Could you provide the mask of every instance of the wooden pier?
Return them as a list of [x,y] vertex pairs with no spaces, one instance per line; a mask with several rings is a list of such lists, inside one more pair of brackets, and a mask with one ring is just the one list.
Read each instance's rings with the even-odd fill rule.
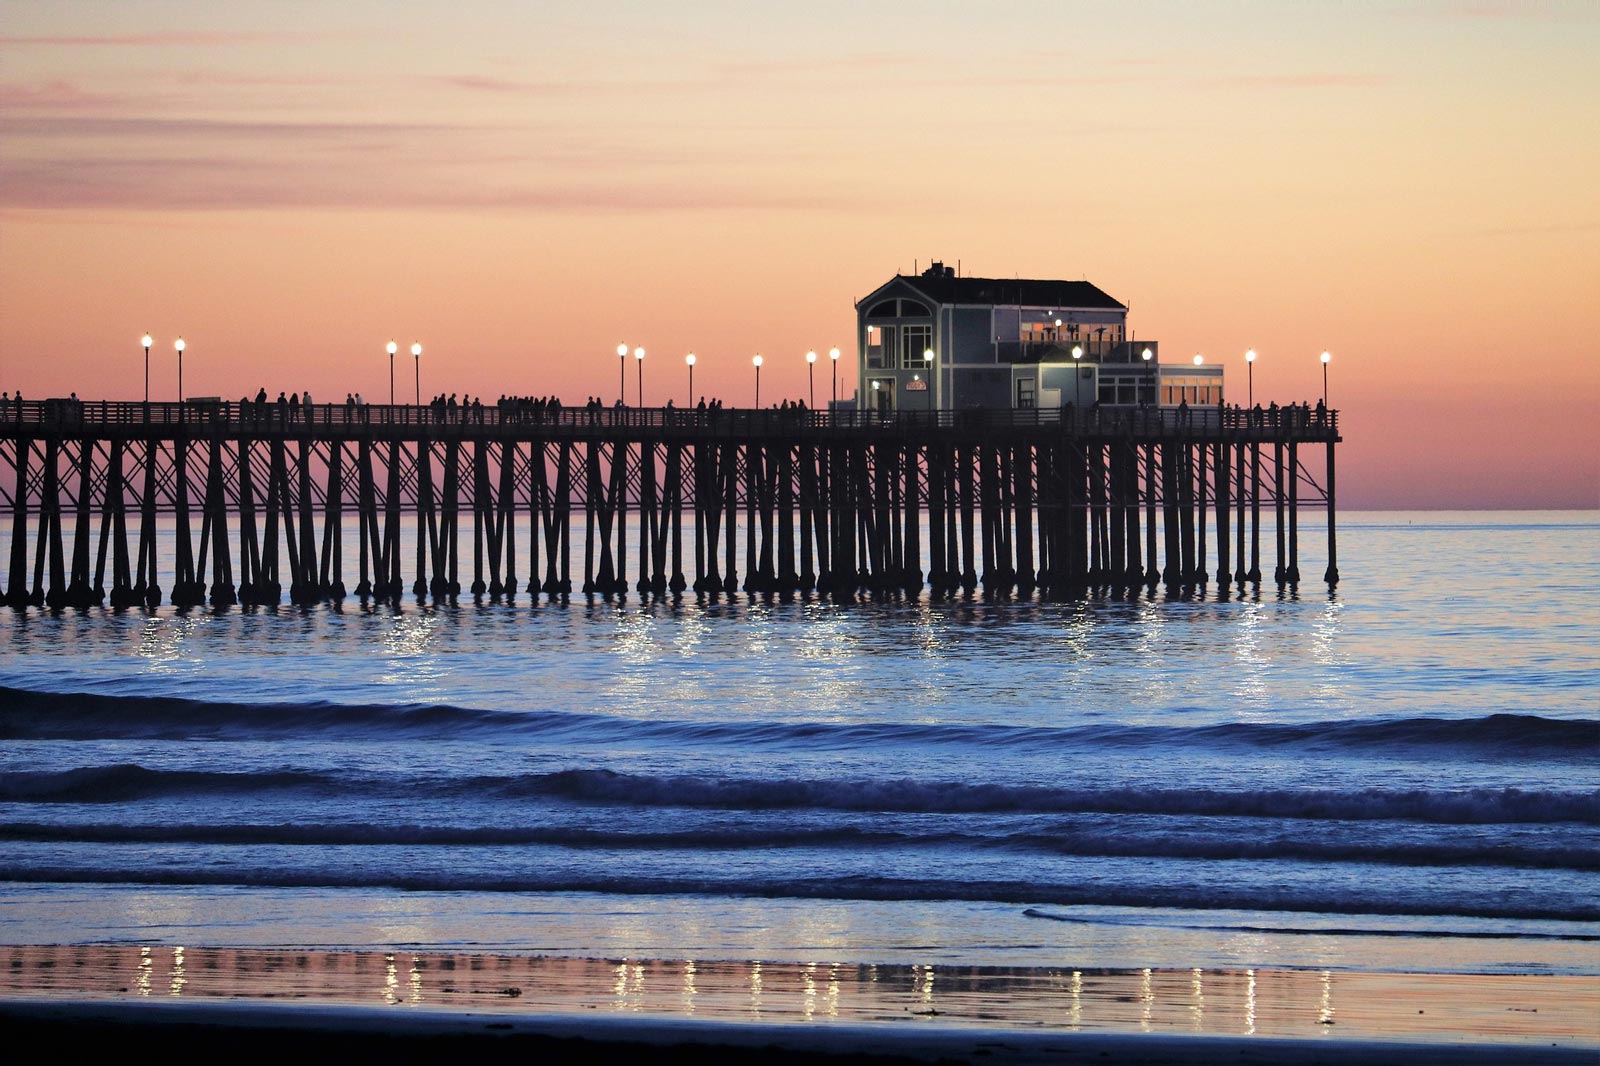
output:
[[[1092,589],[1193,588],[1300,581],[1298,519],[1302,506],[1327,508],[1327,583],[1337,583],[1334,479],[1338,413],[1317,408],[1127,408],[873,413],[794,410],[361,406],[196,402],[181,404],[48,400],[8,405],[0,414],[0,520],[11,524],[4,600],[13,607],[155,606],[217,606],[366,598],[667,593],[916,593],[1081,594]],[[1261,552],[1263,507],[1270,508],[1275,548],[1267,569]],[[345,588],[346,552],[354,552],[358,584]]]

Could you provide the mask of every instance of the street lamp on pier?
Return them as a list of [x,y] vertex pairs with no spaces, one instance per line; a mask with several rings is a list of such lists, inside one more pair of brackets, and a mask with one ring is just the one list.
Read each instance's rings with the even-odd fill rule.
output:
[[1249,349],[1245,354],[1245,358],[1247,365],[1247,408],[1253,409],[1253,365],[1258,355],[1254,349]]
[[1081,346],[1075,345],[1071,351],[1072,358],[1075,360],[1081,360],[1083,354],[1083,350]]
[[625,403],[625,361],[630,347],[625,343],[619,343],[616,348],[616,352],[619,358],[619,403]]
[[394,359],[398,349],[397,343],[392,339],[386,344],[386,351],[389,357],[389,405],[394,407],[395,401],[394,374]]
[[760,369],[764,362],[763,357],[759,352],[753,356],[753,365],[755,369],[755,409],[760,410]]
[[688,370],[688,383],[689,387],[688,402],[688,406],[693,407],[695,402],[694,395],[693,380],[694,370],[697,360],[695,353],[691,352],[686,355],[685,360]]
[[1322,365],[1323,381],[1323,390],[1322,399],[1324,407],[1327,407],[1328,387],[1328,364],[1331,360],[1331,355],[1329,351],[1325,350],[1320,354],[1320,360]]
[[809,402],[811,407],[815,409],[814,388],[814,368],[817,358],[817,353],[813,350],[808,350],[805,354],[805,358],[808,365],[808,374]]
[[636,347],[633,353],[637,364],[638,380],[638,407],[644,409],[642,387],[642,377],[643,363],[645,358],[646,352],[643,347]]
[[146,333],[142,336],[141,341],[144,351],[144,363],[145,389],[144,400],[147,405],[149,402],[149,355],[150,349],[153,343],[153,339],[150,334]]
[[418,342],[414,342],[411,347],[411,353],[414,359],[416,398],[416,404],[420,409],[420,357],[423,350],[422,345]]
[[180,405],[183,403],[183,393],[182,370],[183,353],[187,345],[181,336],[174,341],[174,347],[177,353],[178,359],[178,397]]
[[1146,347],[1142,350],[1141,357],[1144,362],[1151,380],[1151,403],[1159,406],[1159,392],[1156,379],[1155,368],[1152,362],[1155,354],[1151,348]]
[[832,397],[834,404],[837,404],[838,398],[838,385],[837,368],[841,353],[840,349],[837,346],[830,348],[829,355],[832,365]]

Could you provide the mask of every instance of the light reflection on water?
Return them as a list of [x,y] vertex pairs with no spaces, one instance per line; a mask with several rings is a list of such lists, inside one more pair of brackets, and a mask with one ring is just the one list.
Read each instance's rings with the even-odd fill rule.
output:
[[1438,1041],[1464,1038],[1501,1043],[1510,1057],[1518,1046],[1600,1042],[1600,989],[1579,979],[1533,975],[1493,976],[1334,973],[1326,970],[1049,968],[1030,970],[916,964],[896,966],[626,958],[613,960],[456,952],[199,949],[158,953],[147,947],[105,946],[82,949],[0,946],[0,989],[10,998],[122,998],[149,994],[152,984],[165,983],[173,996],[197,1002],[267,998],[326,1006],[378,1002],[391,1007],[488,1011],[506,1017],[582,1012],[586,1007],[672,1017],[806,1024],[912,1021],[958,1028],[1189,1033],[1280,1037]]
[[[1350,559],[1338,597],[1280,598],[1271,586],[1241,599],[1099,599],[1076,602],[987,602],[981,595],[941,602],[726,601],[589,601],[494,604],[363,606],[248,608],[218,612],[0,612],[0,682],[35,687],[94,686],[103,690],[209,696],[222,687],[239,699],[401,703],[437,700],[492,708],[605,706],[608,713],[657,715],[755,703],[775,713],[826,719],[1001,713],[1009,720],[1041,721],[1061,712],[1138,721],[1179,709],[1239,717],[1368,713],[1376,706],[1416,714],[1482,713],[1494,708],[1558,715],[1597,704],[1589,680],[1600,659],[1587,637],[1600,628],[1600,612],[1590,590],[1600,583],[1600,540],[1591,516],[1563,525],[1434,525],[1425,531],[1378,516],[1349,516],[1344,534]],[[1509,542],[1544,557],[1485,567],[1480,557],[1504,558]]]

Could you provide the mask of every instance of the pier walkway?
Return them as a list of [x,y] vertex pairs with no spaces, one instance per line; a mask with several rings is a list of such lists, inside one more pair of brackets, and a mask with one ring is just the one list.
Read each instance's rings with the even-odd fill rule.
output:
[[[1095,589],[1261,582],[1262,508],[1272,510],[1275,583],[1299,583],[1298,513],[1302,506],[1327,508],[1328,582],[1337,583],[1334,475],[1338,412],[1308,406],[864,412],[770,409],[560,407],[511,401],[484,407],[261,403],[192,399],[184,404],[51,399],[0,404],[0,519],[11,527],[4,600],[13,606],[158,605],[165,581],[173,605],[311,602],[344,597],[346,517],[356,525],[357,597],[460,596],[465,549],[472,553],[467,593],[478,596],[716,592],[988,590],[1067,594]],[[574,528],[581,521],[581,571],[574,569]],[[522,584],[519,558],[535,570]]]

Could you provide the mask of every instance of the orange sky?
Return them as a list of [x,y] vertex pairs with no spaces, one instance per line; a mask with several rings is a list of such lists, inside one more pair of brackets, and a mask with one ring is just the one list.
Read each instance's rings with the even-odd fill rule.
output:
[[[186,337],[185,391],[233,398],[261,387],[387,398],[386,340],[423,341],[422,391],[615,396],[618,341],[646,346],[645,401],[687,400],[684,352],[697,352],[696,391],[749,404],[752,352],[764,352],[763,400],[805,395],[804,349],[839,344],[853,363],[853,302],[894,273],[939,257],[977,275],[1088,278],[1132,307],[1131,326],[1173,358],[1198,351],[1229,366],[1231,396],[1243,399],[1243,349],[1257,348],[1256,397],[1313,401],[1321,389],[1317,352],[1332,349],[1330,401],[1344,413],[1340,500],[1351,507],[1593,507],[1600,503],[1600,77],[1600,10],[1591,4],[1133,5],[1046,3],[570,4],[4,3],[0,27],[0,386],[30,395],[141,396],[141,331],[153,332],[152,394],[176,395],[175,335]],[[410,396],[411,365],[402,357],[399,397]]]

